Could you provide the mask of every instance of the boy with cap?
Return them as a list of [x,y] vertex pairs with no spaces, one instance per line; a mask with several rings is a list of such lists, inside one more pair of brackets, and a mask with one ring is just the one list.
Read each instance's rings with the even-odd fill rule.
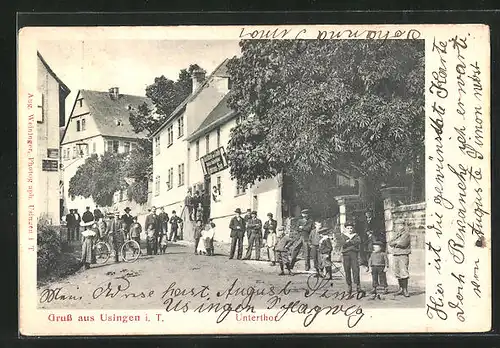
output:
[[279,275],[285,275],[284,271],[285,265],[289,274],[292,275],[289,254],[289,249],[291,245],[295,242],[285,233],[284,227],[278,227],[278,233],[279,237],[275,248],[277,259],[277,263],[278,261],[280,267],[280,271]]
[[321,235],[321,239],[320,239],[318,248],[319,254],[319,265],[324,273],[325,273],[328,280],[332,280],[332,265],[331,254],[333,249],[332,245],[331,240],[328,235],[328,229],[322,226],[317,232]]
[[375,241],[373,244],[373,250],[368,261],[368,264],[371,269],[372,277],[372,283],[373,289],[371,293],[375,295],[377,294],[377,289],[379,285],[383,287],[384,294],[388,294],[388,286],[387,282],[386,273],[388,269],[389,264],[388,259],[386,252],[382,251],[382,247],[383,243],[379,241]]
[[343,266],[345,272],[346,282],[348,286],[348,292],[352,293],[352,277],[359,293],[361,291],[360,280],[359,255],[361,241],[359,235],[355,231],[353,222],[346,222],[344,231],[341,234],[339,238],[340,240]]
[[309,236],[313,227],[313,222],[309,215],[309,209],[304,209],[301,211],[302,217],[298,220],[297,227],[299,234],[300,241],[296,248],[293,250],[292,254],[291,267],[293,268],[296,262],[299,252],[304,248],[305,262],[305,270],[308,271],[310,270],[310,249]]
[[320,277],[320,253],[319,249],[321,237],[322,237],[320,233],[322,226],[321,222],[317,219],[314,223],[315,226],[311,232],[309,236],[310,250],[311,258],[313,259],[313,263],[316,273],[316,277]]
[[276,263],[275,247],[277,240],[276,231],[277,225],[277,221],[273,219],[273,213],[267,213],[268,219],[264,224],[264,238],[263,238],[265,242],[267,247],[267,251],[268,261],[270,261],[273,267]]

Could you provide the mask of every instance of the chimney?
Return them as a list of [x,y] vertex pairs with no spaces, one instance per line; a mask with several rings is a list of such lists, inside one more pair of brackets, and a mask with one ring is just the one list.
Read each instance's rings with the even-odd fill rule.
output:
[[193,93],[198,89],[200,85],[204,82],[205,78],[205,71],[201,69],[197,69],[192,72],[192,79]]
[[113,100],[117,100],[119,96],[119,88],[117,87],[113,87],[109,89],[109,94],[111,99]]

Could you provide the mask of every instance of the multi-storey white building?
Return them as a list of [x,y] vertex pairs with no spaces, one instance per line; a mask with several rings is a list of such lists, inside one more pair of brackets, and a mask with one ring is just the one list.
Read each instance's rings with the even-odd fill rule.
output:
[[[201,191],[205,188],[210,195],[210,215],[218,227],[217,241],[228,241],[230,233],[228,227],[230,218],[236,208],[257,210],[260,217],[264,220],[267,213],[272,212],[279,220],[281,216],[281,188],[277,179],[265,180],[254,186],[246,189],[237,187],[236,181],[231,179],[224,153],[230,138],[230,131],[238,120],[237,116],[227,105],[228,94],[231,87],[231,81],[227,70],[227,60],[219,65],[207,79],[202,72],[194,72],[193,77],[193,91],[153,135],[153,205],[163,207],[170,214],[173,209],[187,221],[187,216],[183,210],[184,202],[188,189]],[[192,226],[186,223],[184,236],[187,240],[192,236]],[[216,195],[212,188],[217,186]]]
[[146,133],[135,133],[129,121],[130,113],[136,110],[138,106],[145,102],[150,106],[152,101],[145,97],[124,94],[120,94],[118,87],[113,87],[107,92],[103,92],[87,90],[79,90],[61,139],[61,148],[63,171],[63,192],[65,211],[76,208],[80,213],[84,211],[86,206],[90,206],[92,211],[96,205],[91,198],[77,197],[71,198],[68,193],[69,182],[76,172],[79,166],[85,162],[86,158],[93,154],[101,155],[108,151],[119,153],[129,153],[137,143],[137,139],[147,137]]
[[37,202],[36,206],[38,218],[42,217],[54,224],[59,224],[61,211],[60,197],[53,192],[58,192],[60,183],[59,142],[60,137],[59,130],[60,122],[64,123],[65,107],[65,100],[71,90],[60,80],[47,63],[39,52],[37,52],[37,94],[36,117],[37,125],[36,129],[37,135],[37,155],[35,164],[36,172],[35,178],[37,187]]

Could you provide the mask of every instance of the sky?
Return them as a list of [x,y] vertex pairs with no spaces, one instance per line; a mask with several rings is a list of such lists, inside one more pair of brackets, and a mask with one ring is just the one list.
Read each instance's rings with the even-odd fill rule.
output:
[[120,93],[145,96],[145,88],[154,82],[154,78],[163,75],[173,80],[177,79],[180,70],[196,63],[203,68],[210,74],[223,60],[240,54],[240,49],[237,40],[184,41],[164,40],[96,40],[46,40],[38,42],[38,50],[58,77],[70,88],[71,92],[66,100],[66,120],[68,117],[79,89],[85,89],[101,91],[107,91],[112,87],[119,87]]

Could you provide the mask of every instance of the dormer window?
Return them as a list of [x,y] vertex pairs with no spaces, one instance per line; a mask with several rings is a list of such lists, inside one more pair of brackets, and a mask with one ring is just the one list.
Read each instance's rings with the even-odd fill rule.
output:
[[122,121],[120,120],[115,120],[116,127],[117,126],[121,126],[122,125]]

